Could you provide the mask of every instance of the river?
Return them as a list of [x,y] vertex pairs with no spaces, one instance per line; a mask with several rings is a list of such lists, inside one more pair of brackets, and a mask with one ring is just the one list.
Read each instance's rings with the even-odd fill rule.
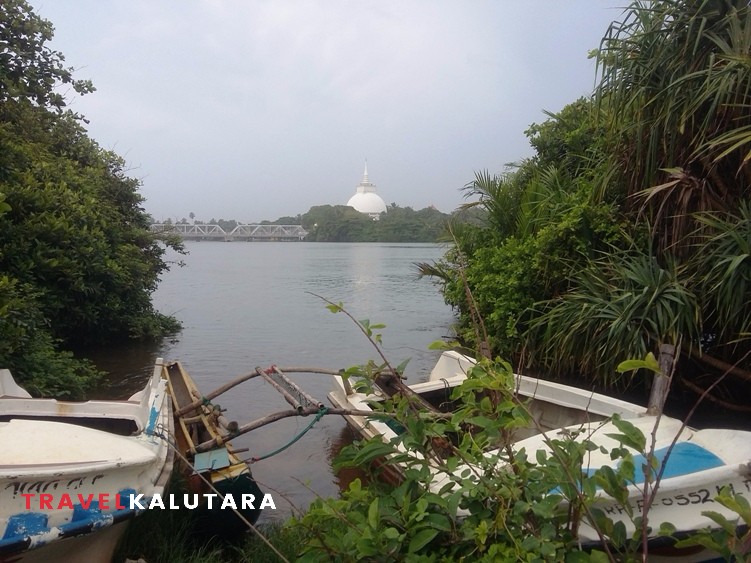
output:
[[[355,318],[383,324],[383,351],[395,366],[410,357],[406,372],[409,382],[426,378],[439,353],[427,349],[430,343],[450,335],[454,317],[435,284],[427,279],[418,279],[414,263],[439,259],[446,248],[429,244],[331,243],[253,243],[187,242],[188,256],[168,255],[168,259],[186,263],[166,273],[153,297],[156,308],[179,319],[184,325],[182,332],[157,346],[141,346],[110,350],[106,357],[95,358],[100,365],[112,373],[107,395],[127,395],[151,371],[155,357],[181,361],[203,391],[207,392],[259,366],[307,366],[339,369],[378,358],[374,349],[350,319],[341,313],[332,314],[319,296],[343,305]],[[341,484],[331,468],[331,458],[353,438],[341,417],[326,416],[295,445],[272,458],[253,464],[253,471],[262,488],[274,495],[278,510],[264,518],[283,519],[291,513],[293,506],[302,510],[318,495],[325,497],[338,494]],[[229,418],[243,423],[289,406],[277,393],[261,380],[250,380],[216,400],[226,410]],[[249,449],[248,456],[259,456],[277,449],[309,424],[309,418],[286,419],[233,440],[235,447]],[[326,394],[331,386],[330,376],[308,374],[290,375],[304,390],[327,403]]]

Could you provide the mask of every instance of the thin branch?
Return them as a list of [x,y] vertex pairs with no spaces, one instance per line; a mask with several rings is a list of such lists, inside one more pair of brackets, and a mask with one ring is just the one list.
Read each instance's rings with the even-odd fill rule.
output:
[[709,394],[707,390],[685,379],[681,379],[680,382],[684,385],[704,398],[727,409],[739,412],[751,412],[751,407],[740,405],[723,400],[713,395]]
[[[380,416],[397,417],[394,413],[381,412],[350,409],[334,408],[320,409],[317,407],[309,407],[301,410],[293,409],[277,412],[260,418],[241,426],[235,431],[224,437],[218,437],[196,445],[195,449],[196,453],[208,451],[241,435],[277,421],[294,416],[326,415],[355,416],[367,417]],[[438,418],[451,418],[451,414],[447,413],[432,413]]]
[[748,356],[748,353],[740,360],[734,364],[730,364],[724,361],[704,353],[700,352],[694,348],[690,348],[684,353],[694,359],[718,369],[723,370],[724,374],[722,375],[730,375],[751,382],[751,371],[746,370],[738,367],[739,363]]
[[393,375],[399,377],[398,372],[393,368],[383,352],[376,342],[375,343],[363,325],[350,313],[340,305],[335,303],[324,297],[313,292],[306,292],[318,298],[332,306],[335,307],[353,321],[361,332],[365,335],[367,339],[373,346],[383,361],[384,365],[386,365]]

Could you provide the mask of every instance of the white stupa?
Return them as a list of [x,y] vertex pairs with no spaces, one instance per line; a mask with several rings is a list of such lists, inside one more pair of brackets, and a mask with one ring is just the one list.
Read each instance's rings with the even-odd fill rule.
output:
[[386,212],[387,208],[385,202],[376,192],[376,186],[370,182],[368,174],[367,162],[366,160],[364,174],[361,183],[357,186],[355,195],[350,198],[346,205],[354,208],[361,213],[365,213],[376,219],[381,213]]

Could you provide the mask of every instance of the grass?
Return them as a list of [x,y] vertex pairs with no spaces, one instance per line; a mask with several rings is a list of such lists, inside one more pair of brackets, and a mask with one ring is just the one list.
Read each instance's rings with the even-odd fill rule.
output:
[[[201,511],[184,509],[174,510],[149,509],[130,522],[113,558],[113,563],[123,563],[126,559],[135,560],[142,559],[149,563],[279,563],[281,558],[253,532],[249,531],[231,539],[223,539],[201,532]],[[287,526],[283,523],[260,524],[257,528],[288,561],[297,560],[299,547],[304,543],[304,532]],[[175,482],[167,492],[182,494],[181,484]]]
[[[148,511],[131,522],[113,558],[113,563],[123,563],[126,559],[135,560],[142,559],[150,563],[279,563],[282,559],[251,531],[233,540],[224,540],[214,537],[205,537],[196,526],[199,520],[193,511],[181,510],[153,510]],[[290,528],[281,523],[272,523],[258,526],[261,532],[288,561],[295,561],[298,555],[297,551],[304,541],[303,534],[299,529]]]

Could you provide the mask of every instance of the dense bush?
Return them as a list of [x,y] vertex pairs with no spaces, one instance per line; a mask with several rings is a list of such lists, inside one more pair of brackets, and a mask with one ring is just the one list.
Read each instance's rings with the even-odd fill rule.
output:
[[165,248],[149,231],[148,217],[142,208],[138,181],[127,176],[122,158],[102,149],[86,135],[82,117],[66,110],[66,100],[57,92],[63,83],[82,95],[94,90],[89,82],[73,79],[71,70],[63,65],[64,57],[46,46],[52,35],[52,24],[38,17],[24,0],[10,0],[0,4],[0,58],[0,248],[0,366],[10,368],[20,380],[40,394],[80,396],[96,371],[84,361],[76,360],[62,349],[125,339],[157,337],[177,328],[176,322],[154,311],[150,297],[166,265],[162,258]]
[[[751,68],[748,36],[751,31],[751,6],[740,0],[705,1],[663,0],[651,3],[633,2],[607,31],[596,54],[601,80],[592,98],[578,100],[526,131],[536,155],[502,174],[478,173],[465,190],[470,206],[484,213],[485,224],[470,224],[454,230],[456,246],[439,265],[423,265],[423,272],[443,279],[446,300],[461,312],[461,335],[473,344],[488,339],[493,349],[526,366],[552,375],[575,374],[613,383],[615,362],[667,344],[677,349],[678,375],[696,392],[709,380],[730,375],[740,387],[751,379],[751,257],[748,234],[748,208],[751,197],[751,136],[749,132]],[[710,398],[730,407],[739,390],[718,388]],[[482,317],[486,330],[477,327]]]

